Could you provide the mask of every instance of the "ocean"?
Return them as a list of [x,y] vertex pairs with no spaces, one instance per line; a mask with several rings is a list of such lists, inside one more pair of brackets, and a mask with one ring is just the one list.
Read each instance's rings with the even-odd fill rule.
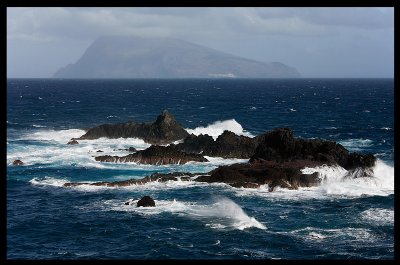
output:
[[[394,259],[394,79],[305,79],[143,79],[127,80],[7,79],[7,259],[241,259]],[[351,151],[374,154],[378,158],[372,178],[342,179],[344,169],[326,166],[319,168],[325,178],[320,186],[295,190],[279,188],[272,192],[263,186],[257,189],[237,188],[221,183],[210,184],[190,181],[158,182],[126,187],[102,187],[86,185],[71,187],[62,186],[67,182],[90,182],[123,180],[148,176],[155,172],[207,172],[221,165],[248,161],[244,159],[226,159],[208,156],[209,162],[192,162],[182,165],[140,165],[133,163],[99,163],[93,158],[99,154],[126,155],[122,149],[132,147],[141,150],[151,146],[140,139],[113,139],[81,140],[78,145],[66,145],[70,139],[85,134],[85,129],[106,123],[137,122],[153,122],[164,109],[168,109],[188,132],[196,134],[205,133],[216,137],[225,130],[252,137],[279,127],[290,127],[296,137],[325,139],[338,142]],[[123,204],[130,200],[135,202],[146,195],[152,196],[157,204],[153,209]],[[17,159],[23,160],[24,166],[13,166],[12,162]]]

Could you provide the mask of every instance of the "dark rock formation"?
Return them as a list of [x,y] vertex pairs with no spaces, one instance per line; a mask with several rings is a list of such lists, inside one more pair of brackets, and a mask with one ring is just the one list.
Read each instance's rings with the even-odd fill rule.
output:
[[72,139],[66,144],[73,145],[79,144],[79,142],[74,139]]
[[174,142],[174,141],[183,139],[189,135],[185,129],[176,121],[175,117],[166,110],[162,114],[158,116],[156,121],[153,123],[138,123],[132,122],[116,124],[105,124],[90,129],[82,136],[78,139],[97,139],[102,137],[113,138],[139,138],[150,144],[168,144]]
[[[267,184],[272,192],[278,186],[283,188],[294,189],[319,185],[321,180],[318,172],[310,174],[303,174],[301,170],[306,167],[314,167],[324,165],[338,165],[349,171],[344,178],[350,178],[373,177],[373,167],[377,158],[370,154],[351,153],[341,145],[334,142],[317,139],[307,139],[295,138],[291,129],[285,128],[279,128],[254,138],[242,137],[226,131],[215,141],[209,135],[202,135],[198,136],[190,135],[181,144],[164,147],[158,146],[152,146],[147,149],[121,158],[108,156],[96,157],[96,161],[108,161],[113,162],[117,161],[126,162],[131,161],[150,164],[183,163],[190,161],[205,161],[204,157],[199,154],[189,154],[184,152],[192,152],[225,157],[251,157],[248,163],[235,164],[227,166],[221,166],[206,174],[201,174],[196,178],[187,173],[155,174],[140,180],[131,180],[116,182],[98,182],[89,185],[116,186],[138,185],[153,181],[160,181],[177,180],[179,175],[182,180],[189,180],[212,183],[226,183],[234,187],[256,188],[260,185]],[[82,184],[68,183],[64,186],[73,186]],[[255,154],[250,155],[253,149]]]
[[17,159],[18,160],[14,160],[12,164],[16,166],[24,165],[24,164],[21,160]]
[[[128,147],[130,148],[122,149],[118,149],[118,151],[124,151],[132,152],[136,152],[137,151],[136,148],[132,147]],[[113,149],[113,151],[117,151],[116,149]]]
[[299,160],[307,160],[321,162],[328,165],[332,165],[337,164],[348,170],[360,167],[373,167],[377,159],[371,154],[364,155],[356,153],[351,153],[341,145],[335,142],[316,139],[303,139],[295,138],[291,129],[287,128],[279,128],[258,137],[259,144],[258,144],[254,154],[249,161],[251,163],[258,160],[264,160],[280,162]]
[[228,184],[235,187],[257,187],[266,184],[272,189],[278,186],[291,189],[296,189],[299,187],[307,187],[319,185],[320,181],[318,173],[308,174],[302,174],[301,169],[305,167],[314,167],[321,164],[321,163],[304,160],[296,160],[298,161],[280,163],[273,161],[265,161],[253,163],[243,163],[226,166],[221,166],[210,172],[210,175],[199,176],[196,181],[213,183],[214,182],[220,182]]
[[137,203],[137,207],[155,207],[155,201],[149,196],[144,196],[144,197],[140,199]]
[[189,154],[178,150],[173,146],[159,146],[153,145],[148,148],[144,150],[125,156],[120,157],[116,156],[112,156],[108,155],[95,157],[95,161],[106,162],[118,162],[122,163],[127,162],[133,162],[143,164],[159,165],[172,164],[184,164],[190,161],[207,162],[209,161],[200,154]]
[[104,152],[102,150],[98,150],[95,152]]
[[177,149],[187,153],[201,153],[203,154],[205,150],[210,150],[215,142],[212,136],[206,135],[201,134],[197,136],[193,134],[191,134],[185,138],[183,142],[176,145]]
[[137,151],[136,148],[132,147],[127,148],[129,149],[124,149],[127,151],[132,152],[136,152]]
[[230,131],[225,130],[215,141],[211,136],[207,135],[202,135],[196,136],[192,134],[185,138],[183,142],[176,145],[176,148],[182,151],[189,153],[200,153],[207,156],[214,156],[228,158],[250,158],[254,153],[257,146],[257,139],[244,136],[240,136]]

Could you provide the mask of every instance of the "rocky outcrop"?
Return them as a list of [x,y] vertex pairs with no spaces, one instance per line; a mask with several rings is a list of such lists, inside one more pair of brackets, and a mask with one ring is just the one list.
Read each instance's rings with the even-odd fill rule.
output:
[[329,165],[337,164],[346,169],[349,170],[359,167],[373,167],[375,163],[376,159],[372,154],[363,155],[358,153],[351,153],[341,145],[335,142],[316,139],[307,139],[295,138],[291,129],[287,128],[279,128],[258,137],[259,144],[258,144],[254,154],[250,159],[250,163],[257,161],[264,160],[280,162],[299,160],[307,160],[320,162]]
[[72,139],[66,144],[71,145],[75,145],[80,143],[74,139]]
[[[251,157],[248,163],[242,163],[219,167],[206,174],[198,174],[197,178],[188,173],[154,174],[139,180],[130,180],[115,182],[98,182],[89,185],[108,186],[117,186],[140,185],[152,181],[186,180],[213,183],[225,183],[235,187],[255,188],[267,184],[272,192],[277,187],[293,189],[320,185],[321,177],[318,172],[306,174],[301,171],[304,167],[312,168],[323,165],[339,165],[348,171],[345,178],[352,178],[373,177],[373,172],[372,168],[375,164],[376,158],[371,154],[351,153],[341,145],[331,141],[316,139],[307,139],[295,138],[291,129],[287,128],[279,128],[254,138],[250,138],[243,136],[238,136],[226,130],[215,142],[209,135],[202,135],[198,136],[190,135],[181,144],[166,146],[152,146],[145,150],[123,157],[102,156],[96,157],[96,161],[121,162],[132,162],[152,164],[183,163],[190,161],[207,161],[202,155],[208,155],[228,157]],[[82,184],[68,183],[64,186],[73,186]]]
[[183,142],[176,145],[176,148],[182,151],[189,153],[201,153],[202,155],[218,157],[231,158],[250,158],[254,153],[257,146],[257,139],[248,137],[236,135],[236,134],[230,131],[225,130],[215,141],[211,136],[207,135],[202,135],[196,136],[192,134],[185,138]]
[[345,177],[369,177],[373,176],[373,172],[371,168],[374,166],[376,159],[372,154],[363,155],[358,153],[351,153],[341,145],[331,141],[327,141],[316,139],[311,140],[295,138],[291,129],[287,128],[279,128],[260,136],[255,139],[257,147],[253,155],[248,163],[236,164],[228,166],[222,166],[210,172],[209,176],[201,176],[195,181],[212,182],[221,182],[226,183],[235,187],[253,187],[259,185],[268,184],[271,190],[278,186],[285,188],[294,189],[319,185],[321,180],[318,173],[308,174],[303,174],[301,170],[306,167],[316,167],[324,164],[329,165],[338,165],[349,171]]
[[208,160],[199,154],[193,154],[182,152],[178,150],[173,146],[159,146],[153,145],[148,148],[144,150],[125,156],[120,157],[118,156],[112,156],[108,155],[95,157],[95,161],[106,162],[111,162],[120,163],[133,162],[141,164],[161,165],[172,164],[184,164],[191,161],[204,162],[208,162]]
[[96,139],[103,137],[110,138],[139,138],[150,144],[167,144],[183,139],[189,135],[187,131],[178,123],[173,115],[166,110],[162,114],[158,116],[156,121],[153,123],[140,123],[132,122],[116,124],[105,124],[90,129],[82,136],[78,139],[83,139],[87,140]]
[[155,207],[155,201],[149,196],[144,196],[144,197],[140,199],[137,203],[137,207]]
[[20,160],[18,159],[16,160],[14,160],[12,164],[16,166],[20,166],[25,164]]
[[318,173],[308,174],[302,174],[301,169],[305,167],[314,167],[321,164],[321,163],[304,160],[299,160],[295,161],[279,163],[274,161],[265,161],[253,163],[243,163],[226,166],[221,166],[210,172],[210,175],[199,176],[196,181],[212,183],[219,182],[226,183],[234,187],[249,187],[253,188],[267,184],[271,190],[278,186],[291,189],[296,189],[299,187],[309,187],[318,185],[320,181]]

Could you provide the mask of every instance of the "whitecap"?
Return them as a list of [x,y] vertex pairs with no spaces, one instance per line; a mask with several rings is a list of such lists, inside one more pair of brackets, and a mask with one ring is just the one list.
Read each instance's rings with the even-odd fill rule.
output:
[[49,186],[62,187],[65,183],[69,182],[65,179],[61,179],[53,177],[48,177],[48,176],[41,179],[39,178],[34,178],[29,181],[32,185],[43,186]]
[[352,151],[360,151],[364,148],[371,147],[373,143],[373,141],[369,139],[355,138],[357,139],[350,139],[342,140],[338,141],[339,144]]
[[394,223],[394,210],[392,209],[375,208],[371,208],[369,209],[364,211],[360,213],[361,219],[365,222],[369,224],[381,226],[379,225],[393,225]]

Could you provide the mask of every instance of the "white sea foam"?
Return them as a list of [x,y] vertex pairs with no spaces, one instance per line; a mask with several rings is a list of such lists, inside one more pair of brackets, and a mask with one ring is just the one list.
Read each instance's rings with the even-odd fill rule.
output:
[[66,130],[42,130],[27,134],[22,135],[18,140],[28,140],[49,141],[53,141],[59,143],[65,143],[65,144],[72,138],[77,138],[85,134],[85,130],[75,129],[70,129]]
[[36,178],[34,178],[29,181],[32,185],[43,186],[49,186],[62,187],[65,183],[69,182],[65,179],[61,179],[53,177],[46,177],[42,179]]
[[277,232],[284,234],[293,234],[303,239],[310,240],[318,240],[318,241],[327,239],[336,238],[340,238],[344,241],[353,241],[354,239],[358,240],[367,241],[374,241],[375,237],[369,229],[361,228],[354,228],[350,227],[342,228],[331,229],[327,229],[312,227],[304,227],[306,228],[297,229],[287,232]]
[[371,208],[369,209],[364,211],[360,214],[362,220],[369,224],[378,225],[378,226],[383,225],[390,225],[394,224],[394,210],[392,209],[375,208]]
[[328,199],[332,197],[348,197],[371,196],[377,195],[380,196],[387,196],[394,193],[394,168],[386,164],[381,160],[378,159],[375,166],[373,168],[373,177],[362,177],[356,178],[346,177],[348,171],[339,166],[327,166],[325,165],[313,168],[306,168],[302,169],[302,173],[307,174],[318,172],[321,179],[321,185],[314,187],[303,187],[296,190],[290,190],[282,188],[278,188],[272,192],[268,192],[268,185],[263,185],[256,189],[240,188],[232,188],[238,196],[258,196],[273,200],[288,199],[288,200],[309,199],[315,198],[322,199]]
[[[107,154],[112,155],[123,156],[129,154],[123,150],[132,147],[141,150],[151,146],[141,139],[133,138],[123,138],[113,139],[101,138],[93,140],[78,140],[79,144],[75,145],[66,145],[73,138],[78,138],[86,132],[78,129],[70,129],[68,130],[41,130],[33,133],[21,135],[18,140],[30,140],[39,141],[41,145],[14,145],[7,150],[7,163],[10,164],[16,159],[21,159],[26,165],[38,164],[75,165],[88,167],[105,168],[111,167],[118,168],[124,166],[96,162],[94,157]],[[125,168],[130,168],[133,166],[126,163]],[[103,153],[96,152],[101,149]]]
[[131,205],[125,205],[121,202],[113,201],[107,201],[106,204],[109,204],[112,210],[121,211],[130,211],[145,215],[153,215],[167,212],[194,219],[203,220],[208,227],[217,229],[232,228],[243,230],[247,228],[255,227],[261,229],[266,229],[266,226],[259,222],[253,217],[249,217],[240,206],[233,201],[225,197],[219,197],[214,199],[214,201],[208,204],[202,204],[191,202],[181,202],[174,199],[173,201],[159,200],[155,200],[156,204],[156,207],[135,207],[138,200],[131,200]]
[[249,137],[253,137],[255,136],[250,133],[245,131],[241,125],[234,119],[230,119],[230,120],[221,121],[217,121],[204,127],[199,127],[192,129],[187,128],[186,131],[191,134],[198,135],[203,134],[207,134],[211,136],[215,139],[220,135],[226,130],[230,131],[238,135],[244,135]]

